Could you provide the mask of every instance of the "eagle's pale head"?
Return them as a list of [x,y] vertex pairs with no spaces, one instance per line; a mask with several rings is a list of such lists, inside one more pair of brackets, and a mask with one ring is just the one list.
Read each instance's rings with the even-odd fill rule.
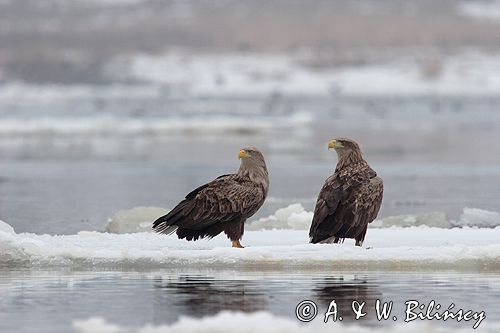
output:
[[250,161],[264,163],[265,165],[265,161],[263,155],[257,148],[253,147],[246,147],[248,148],[244,148],[239,151],[238,158],[242,160],[242,162],[245,162]]
[[359,159],[362,159],[362,155],[361,150],[358,144],[354,140],[346,138],[339,137],[330,141],[328,144],[328,149],[335,149],[339,158],[339,161],[348,158],[351,163]]
[[264,157],[262,153],[256,148],[252,147],[247,147],[249,148],[244,148],[239,151],[238,157],[241,161],[240,170],[239,168],[238,174],[250,177],[251,180],[261,184],[265,187],[266,193],[269,185],[268,173]]

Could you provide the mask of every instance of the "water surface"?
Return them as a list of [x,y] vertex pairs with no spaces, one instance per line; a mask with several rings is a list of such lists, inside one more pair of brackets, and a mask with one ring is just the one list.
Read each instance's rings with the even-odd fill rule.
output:
[[[404,320],[404,301],[415,299],[427,305],[432,299],[446,307],[453,303],[459,308],[486,311],[487,317],[493,320],[500,315],[500,275],[495,273],[413,272],[381,272],[273,271],[189,270],[181,270],[134,272],[98,271],[0,271],[0,331],[5,332],[61,332],[70,330],[73,320],[97,316],[121,325],[135,327],[147,324],[157,325],[175,322],[182,316],[200,317],[214,315],[224,310],[251,312],[256,311],[267,311],[282,317],[295,318],[295,307],[303,300],[312,300],[318,305],[318,316],[316,320],[321,320],[331,301],[335,299],[346,323],[354,323],[354,316],[350,308],[353,299],[366,303],[367,316],[356,322],[363,325],[387,325],[376,320],[373,309],[377,299],[394,302],[393,314]],[[436,321],[436,325],[454,325],[465,328],[471,327],[471,322],[456,323]]]

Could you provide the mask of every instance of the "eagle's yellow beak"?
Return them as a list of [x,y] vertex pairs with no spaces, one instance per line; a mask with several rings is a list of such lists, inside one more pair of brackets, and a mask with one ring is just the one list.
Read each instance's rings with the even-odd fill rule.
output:
[[238,155],[238,159],[244,158],[249,156],[249,154],[243,149],[241,150],[240,150]]
[[337,148],[341,148],[342,146],[342,144],[336,140],[331,140],[328,144],[328,149]]

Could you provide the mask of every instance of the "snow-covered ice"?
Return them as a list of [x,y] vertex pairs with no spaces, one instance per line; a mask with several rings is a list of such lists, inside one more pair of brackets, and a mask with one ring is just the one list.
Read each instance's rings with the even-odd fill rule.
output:
[[15,234],[14,228],[8,224],[0,220],[0,232],[2,232],[8,234]]
[[246,230],[285,229],[289,229],[304,230],[309,229],[310,224],[314,213],[306,211],[300,203],[295,203],[283,208],[279,209],[272,215],[247,224],[246,226]]
[[[158,326],[146,326],[138,328],[123,327],[109,322],[101,318],[96,317],[83,320],[74,321],[74,328],[77,333],[117,333],[124,332],[147,333],[172,333],[223,332],[230,331],[232,327],[240,333],[266,332],[273,333],[337,333],[341,332],[346,333],[419,333],[423,332],[432,333],[460,333],[471,332],[471,328],[460,328],[442,325],[433,325],[428,322],[424,323],[397,324],[393,326],[386,326],[382,328],[364,327],[357,325],[342,325],[338,323],[327,323],[317,322],[302,324],[297,320],[275,316],[266,312],[245,313],[224,311],[215,316],[198,319],[187,317],[181,317],[180,320],[170,325]],[[496,332],[500,331],[500,325],[495,323],[482,323],[479,328],[479,332]]]
[[500,213],[474,208],[469,208],[465,207],[458,221],[452,223],[457,226],[471,226],[487,228],[494,228],[500,226]]
[[424,268],[500,269],[500,214],[479,209],[466,208],[458,221],[447,221],[443,213],[434,213],[388,217],[374,222],[368,232],[364,248],[354,247],[350,239],[341,245],[319,244],[308,244],[308,230],[312,217],[312,212],[306,211],[299,202],[277,210],[273,215],[248,223],[243,241],[248,247],[241,250],[230,248],[226,237],[222,234],[214,239],[188,243],[175,237],[151,233],[151,221],[169,210],[155,207],[138,207],[116,213],[109,221],[106,227],[106,233],[94,231],[82,231],[75,235],[40,235],[29,233],[16,233],[10,225],[0,221],[0,266],[39,266],[52,265],[56,266],[113,267],[117,266],[166,267],[181,267],[187,265],[231,267],[308,267],[357,268],[373,269],[382,268],[418,269]]
[[122,210],[116,213],[113,217],[109,219],[104,230],[107,232],[120,234],[127,233],[148,232],[152,232],[152,221],[163,215],[167,214],[169,210],[157,207],[137,207],[127,210]]
[[457,228],[449,229],[423,227],[370,229],[363,248],[356,247],[349,239],[343,245],[319,244],[308,244],[308,235],[306,230],[272,230],[246,231],[242,242],[248,248],[242,249],[232,249],[224,234],[213,239],[190,242],[179,240],[173,235],[169,236],[150,233],[116,234],[82,231],[75,235],[39,235],[28,233],[13,233],[3,221],[0,225],[0,266],[22,266],[35,267],[58,266],[83,267],[181,267],[189,265],[200,267],[238,267],[279,268],[296,267],[300,268],[363,269],[424,269],[428,268],[471,269],[500,269],[500,229]]
[[445,213],[441,212],[429,212],[431,213],[411,214],[401,215],[395,216],[391,216],[380,219],[373,222],[371,226],[374,227],[378,227],[382,228],[395,226],[400,227],[425,226],[441,228],[451,228],[452,224],[447,219]]

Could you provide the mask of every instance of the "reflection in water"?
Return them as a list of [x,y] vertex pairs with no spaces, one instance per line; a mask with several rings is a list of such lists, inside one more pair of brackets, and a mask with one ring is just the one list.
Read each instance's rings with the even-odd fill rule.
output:
[[[356,317],[351,308],[352,301],[365,302],[364,310],[367,314],[363,321],[371,321],[375,319],[374,311],[376,300],[382,298],[382,293],[378,285],[366,277],[354,275],[341,275],[318,278],[302,276],[293,284],[274,279],[263,282],[258,280],[246,279],[229,280],[225,279],[217,279],[213,277],[191,275],[193,276],[181,276],[177,278],[157,277],[154,281],[154,289],[159,293],[155,297],[155,314],[163,318],[170,312],[172,305],[181,313],[199,317],[209,315],[213,315],[225,310],[249,312],[271,310],[277,314],[287,316],[293,315],[295,306],[302,300],[311,299],[317,303],[320,316],[324,314],[332,300],[336,301],[339,311],[345,321],[352,321]],[[282,299],[276,302],[275,296]],[[288,294],[292,297],[282,297]]]
[[366,302],[362,310],[368,314],[363,319],[363,321],[369,321],[376,318],[374,312],[376,300],[382,298],[382,293],[379,286],[371,281],[366,277],[347,275],[341,275],[334,277],[327,277],[317,282],[313,292],[319,304],[324,311],[320,311],[323,315],[332,300],[335,300],[340,316],[342,316],[344,321],[351,321],[355,320],[355,314],[352,310],[351,306],[353,301],[358,301],[359,303]]
[[173,299],[174,306],[182,313],[198,317],[209,315],[214,315],[221,311],[225,310],[249,312],[265,310],[268,304],[267,300],[270,296],[259,282],[255,282],[248,280],[217,280],[214,278],[203,276],[181,276],[174,280],[159,278],[154,279],[154,287],[158,293],[162,293],[161,297],[158,298],[159,302],[155,302],[156,314],[161,314],[160,308],[166,312],[171,311],[169,302],[161,302],[162,299]]
[[[322,321],[329,304],[335,298],[344,321],[352,324],[354,316],[350,309],[352,300],[367,302],[364,309],[368,315],[355,323],[367,326],[391,325],[394,321],[378,322],[374,310],[376,299],[394,302],[393,314],[399,318],[398,323],[403,320],[405,300],[414,299],[426,304],[432,299],[446,307],[453,302],[457,308],[470,309],[477,311],[485,310],[487,318],[498,318],[500,314],[500,275],[496,272],[484,273],[386,272],[352,272],[344,273],[325,271],[296,271],[188,270],[180,271],[130,272],[18,271],[0,270],[0,332],[52,333],[71,331],[73,320],[94,317],[100,317],[123,326],[135,327],[149,324],[158,325],[173,323],[183,316],[197,317],[214,315],[224,310],[249,312],[266,311],[278,316],[295,319],[295,308],[303,300],[312,300],[319,306],[316,321]],[[438,327],[446,325],[468,328],[473,326],[455,321],[440,322],[434,321],[429,324]]]

